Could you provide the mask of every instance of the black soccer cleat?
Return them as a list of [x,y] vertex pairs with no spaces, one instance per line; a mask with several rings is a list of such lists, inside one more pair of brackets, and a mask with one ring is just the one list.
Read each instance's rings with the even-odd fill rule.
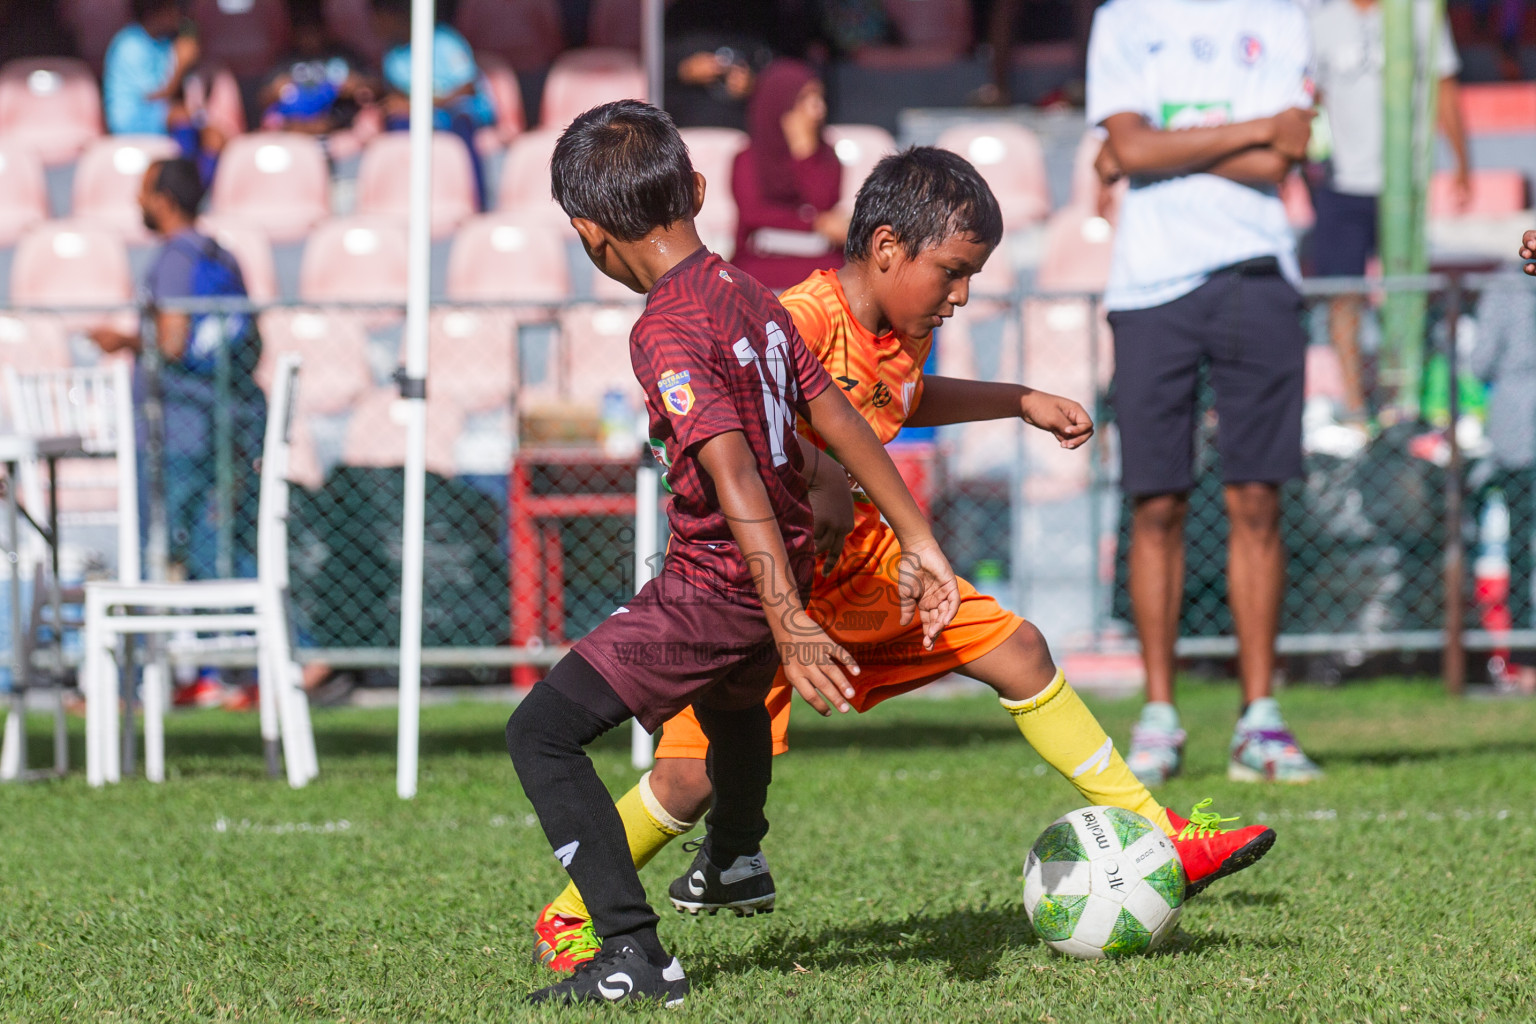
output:
[[750,856],[737,857],[732,864],[723,869],[716,866],[704,852],[702,839],[685,845],[685,849],[697,849],[694,861],[686,873],[673,881],[668,890],[670,901],[678,911],[697,915],[702,911],[713,915],[723,909],[732,911],[739,917],[773,912],[776,895],[774,884],[764,855],[761,851]]
[[675,956],[666,967],[657,967],[630,941],[621,939],[603,948],[591,959],[577,966],[573,974],[559,982],[530,993],[527,1000],[532,1003],[570,1004],[639,1001],[659,1002],[670,1008],[682,1005],[689,990],[689,981]]

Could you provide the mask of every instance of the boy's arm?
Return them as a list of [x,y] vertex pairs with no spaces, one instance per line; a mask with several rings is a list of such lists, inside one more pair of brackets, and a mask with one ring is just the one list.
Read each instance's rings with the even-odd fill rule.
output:
[[813,533],[817,555],[825,556],[821,568],[823,575],[829,574],[839,560],[847,536],[852,530],[856,521],[852,492],[846,473],[838,463],[805,438],[799,436],[798,440],[804,462],[803,474],[808,486],[808,499],[813,515]]
[[869,425],[837,387],[828,387],[809,400],[807,419],[861,486],[894,530],[902,551],[900,594],[900,620],[903,625],[911,621],[915,609],[922,614],[925,648],[931,650],[939,633],[950,623],[960,604],[955,576],[892,461]]
[[854,691],[834,662],[841,663],[851,675],[860,671],[851,654],[832,641],[804,610],[779,525],[743,431],[735,430],[716,435],[697,448],[697,461],[711,478],[718,502],[741,553],[752,572],[768,624],[777,645],[786,678],[821,715],[830,714],[829,704],[846,713]]
[[1218,126],[1170,130],[1155,128],[1140,114],[1128,112],[1114,114],[1103,121],[1114,156],[1123,172],[1130,175],[1161,176],[1189,174],[1208,170],[1229,158],[1251,149],[1268,149],[1288,161],[1299,161],[1305,157],[1313,111],[1294,107],[1273,116]]
[[1056,435],[1063,448],[1073,449],[1082,445],[1091,437],[1094,428],[1090,416],[1080,404],[1070,399],[1014,384],[978,381],[926,375],[919,405],[904,421],[907,426],[922,427],[1019,417],[1031,425]]

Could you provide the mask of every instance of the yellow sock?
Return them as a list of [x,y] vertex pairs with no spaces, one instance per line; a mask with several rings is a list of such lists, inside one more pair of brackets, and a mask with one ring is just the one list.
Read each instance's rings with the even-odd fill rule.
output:
[[[683,822],[670,815],[651,791],[648,771],[636,785],[616,802],[636,868],[643,868],[667,843],[693,829],[698,822]],[[551,912],[564,916],[588,919],[590,915],[574,883],[569,883],[550,906]]]
[[1052,682],[1037,696],[1023,701],[999,700],[1012,717],[1024,737],[1045,760],[1067,778],[1091,804],[1125,808],[1148,818],[1169,834],[1173,833],[1166,810],[1131,772],[1096,719],[1058,670]]

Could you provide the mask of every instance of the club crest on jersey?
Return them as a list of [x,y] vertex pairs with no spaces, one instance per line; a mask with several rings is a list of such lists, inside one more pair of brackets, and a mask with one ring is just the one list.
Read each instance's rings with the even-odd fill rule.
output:
[[690,384],[690,372],[684,371],[668,371],[658,381],[658,387],[663,402],[667,409],[678,415],[686,415],[693,408],[695,397]]
[[1238,44],[1238,57],[1243,64],[1250,66],[1257,64],[1263,57],[1263,44],[1257,36],[1250,34],[1244,34],[1239,37]]
[[1209,37],[1197,36],[1191,39],[1191,47],[1193,55],[1196,59],[1205,62],[1211,61],[1216,56],[1216,45]]

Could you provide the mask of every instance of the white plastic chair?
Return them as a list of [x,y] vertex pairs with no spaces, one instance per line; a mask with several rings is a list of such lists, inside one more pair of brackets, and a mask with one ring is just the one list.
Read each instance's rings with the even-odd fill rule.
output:
[[[274,375],[261,466],[257,548],[258,578],[161,583],[94,581],[85,586],[85,632],[81,687],[86,699],[87,780],[93,787],[120,780],[118,681],[115,658],[118,637],[142,634],[171,634],[187,631],[257,633],[261,730],[269,765],[275,763],[280,748],[290,786],[299,789],[318,774],[309,708],[298,665],[292,659],[288,615],[287,468],[299,359],[283,356]],[[164,675],[146,672],[143,689],[146,776],[153,782],[164,781]]]

